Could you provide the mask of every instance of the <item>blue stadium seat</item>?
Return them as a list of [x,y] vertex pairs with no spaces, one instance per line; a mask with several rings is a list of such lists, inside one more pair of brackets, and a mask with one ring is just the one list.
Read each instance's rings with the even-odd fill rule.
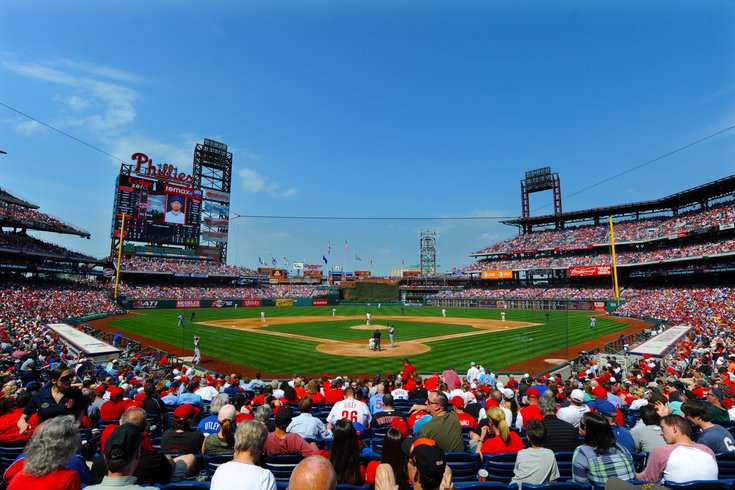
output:
[[490,455],[484,453],[483,458],[482,467],[488,471],[487,481],[494,481],[509,484],[514,475],[514,469],[517,453],[509,453],[502,453]]
[[485,481],[487,482],[459,482],[453,483],[453,486],[458,489],[467,490],[518,490],[519,488],[517,484],[508,484],[497,482]]
[[560,476],[559,475],[558,481],[563,481],[572,480],[573,476],[572,463],[573,452],[556,452],[555,455],[558,468]]
[[558,481],[556,482],[550,482],[541,484],[537,484],[523,483],[521,488],[524,490],[528,489],[535,490],[543,489],[554,490],[581,490],[590,489],[593,487],[588,483],[581,483],[570,481]]
[[446,461],[452,471],[452,482],[478,481],[478,471],[480,470],[482,461],[479,454],[475,454],[463,452],[450,452],[446,454]]
[[185,481],[180,482],[175,482],[166,484],[159,487],[163,490],[193,490],[202,489],[200,490],[210,489],[211,482]]
[[283,481],[288,482],[289,479],[293,470],[296,466],[303,458],[300,454],[290,454],[286,455],[265,456],[261,458],[261,466],[266,469],[270,470],[273,474],[277,481]]
[[665,486],[673,490],[731,490],[733,487],[733,480],[699,480],[685,483],[678,483],[666,482]]
[[225,455],[203,455],[204,466],[207,474],[208,479],[212,480],[211,479],[214,473],[219,466],[227,462],[232,461],[234,454],[229,454]]
[[717,453],[716,456],[718,467],[718,478],[723,479],[735,479],[735,452],[727,452],[725,453]]
[[14,462],[24,449],[23,444],[18,446],[0,446],[0,470],[3,471]]

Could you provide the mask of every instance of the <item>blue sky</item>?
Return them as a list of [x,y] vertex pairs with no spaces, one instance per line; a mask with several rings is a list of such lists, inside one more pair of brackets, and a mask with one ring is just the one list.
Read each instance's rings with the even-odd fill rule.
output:
[[[519,216],[521,180],[525,171],[549,165],[560,174],[565,211],[656,198],[735,173],[735,129],[588,191],[570,195],[604,179],[735,124],[735,1],[371,1],[149,2],[5,2],[0,17],[0,101],[126,161],[137,150],[157,160],[190,167],[194,144],[208,137],[226,143],[235,156],[231,211],[244,215],[377,217],[440,217]],[[313,221],[242,218],[230,229],[230,262],[256,268],[259,257],[319,262],[332,242],[331,264],[345,262],[344,241],[348,240],[347,269],[372,269],[377,275],[418,261],[418,230],[438,230],[438,261],[443,271],[472,262],[468,254],[517,232],[492,220]],[[43,238],[100,257],[108,253],[114,182],[120,163],[0,106],[0,172],[0,185],[40,205],[41,209],[92,232],[92,240],[41,234]],[[534,214],[549,213],[551,194],[532,195]]]

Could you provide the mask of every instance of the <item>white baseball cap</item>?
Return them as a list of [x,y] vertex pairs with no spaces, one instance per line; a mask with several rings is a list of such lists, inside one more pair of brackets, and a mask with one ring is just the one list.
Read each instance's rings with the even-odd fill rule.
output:
[[570,393],[570,398],[575,401],[580,403],[584,402],[585,394],[581,389],[575,389]]

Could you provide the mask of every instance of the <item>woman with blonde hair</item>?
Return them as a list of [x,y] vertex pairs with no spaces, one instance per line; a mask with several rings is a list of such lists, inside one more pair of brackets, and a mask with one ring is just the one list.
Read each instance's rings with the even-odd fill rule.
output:
[[320,386],[318,380],[312,379],[307,383],[306,390],[307,394],[312,397],[312,405],[320,405],[325,403],[325,397],[321,394],[320,390]]
[[520,437],[517,433],[510,430],[504,413],[499,407],[491,407],[486,410],[488,418],[489,425],[482,427],[478,446],[476,452],[479,454],[495,454],[509,452],[517,452],[524,449],[524,444]]

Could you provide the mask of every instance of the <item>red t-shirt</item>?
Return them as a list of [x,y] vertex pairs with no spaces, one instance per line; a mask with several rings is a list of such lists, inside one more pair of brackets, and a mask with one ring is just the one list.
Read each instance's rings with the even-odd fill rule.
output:
[[461,427],[471,427],[475,428],[478,424],[477,420],[469,414],[465,413],[457,413],[460,423]]
[[519,414],[522,416],[524,429],[527,425],[528,421],[534,419],[539,421],[543,419],[539,409],[538,405],[532,404],[520,409]]
[[56,471],[40,477],[34,477],[22,471],[13,477],[8,487],[8,490],[47,490],[51,489],[58,490],[81,490],[81,480],[79,475],[76,471],[68,469],[60,469]]
[[481,451],[484,454],[495,454],[509,452],[518,452],[524,449],[524,443],[518,434],[510,430],[509,435],[509,443],[507,444],[502,440],[500,436],[497,436],[486,439],[482,446]]
[[335,403],[344,399],[344,391],[340,389],[333,389],[325,394],[325,403]]
[[1,416],[0,417],[0,443],[7,443],[12,442],[25,441],[29,439],[38,424],[38,416],[36,412],[29,418],[28,423],[30,427],[24,434],[20,434],[17,427],[17,423],[22,414],[23,410],[22,408],[18,408],[13,411]]
[[314,405],[321,404],[325,403],[325,396],[318,392],[313,394],[310,393],[306,393],[312,397],[312,404]]
[[123,413],[127,408],[133,401],[129,400],[121,399],[123,400],[110,400],[102,404],[100,411],[100,416],[101,420],[119,420]]

